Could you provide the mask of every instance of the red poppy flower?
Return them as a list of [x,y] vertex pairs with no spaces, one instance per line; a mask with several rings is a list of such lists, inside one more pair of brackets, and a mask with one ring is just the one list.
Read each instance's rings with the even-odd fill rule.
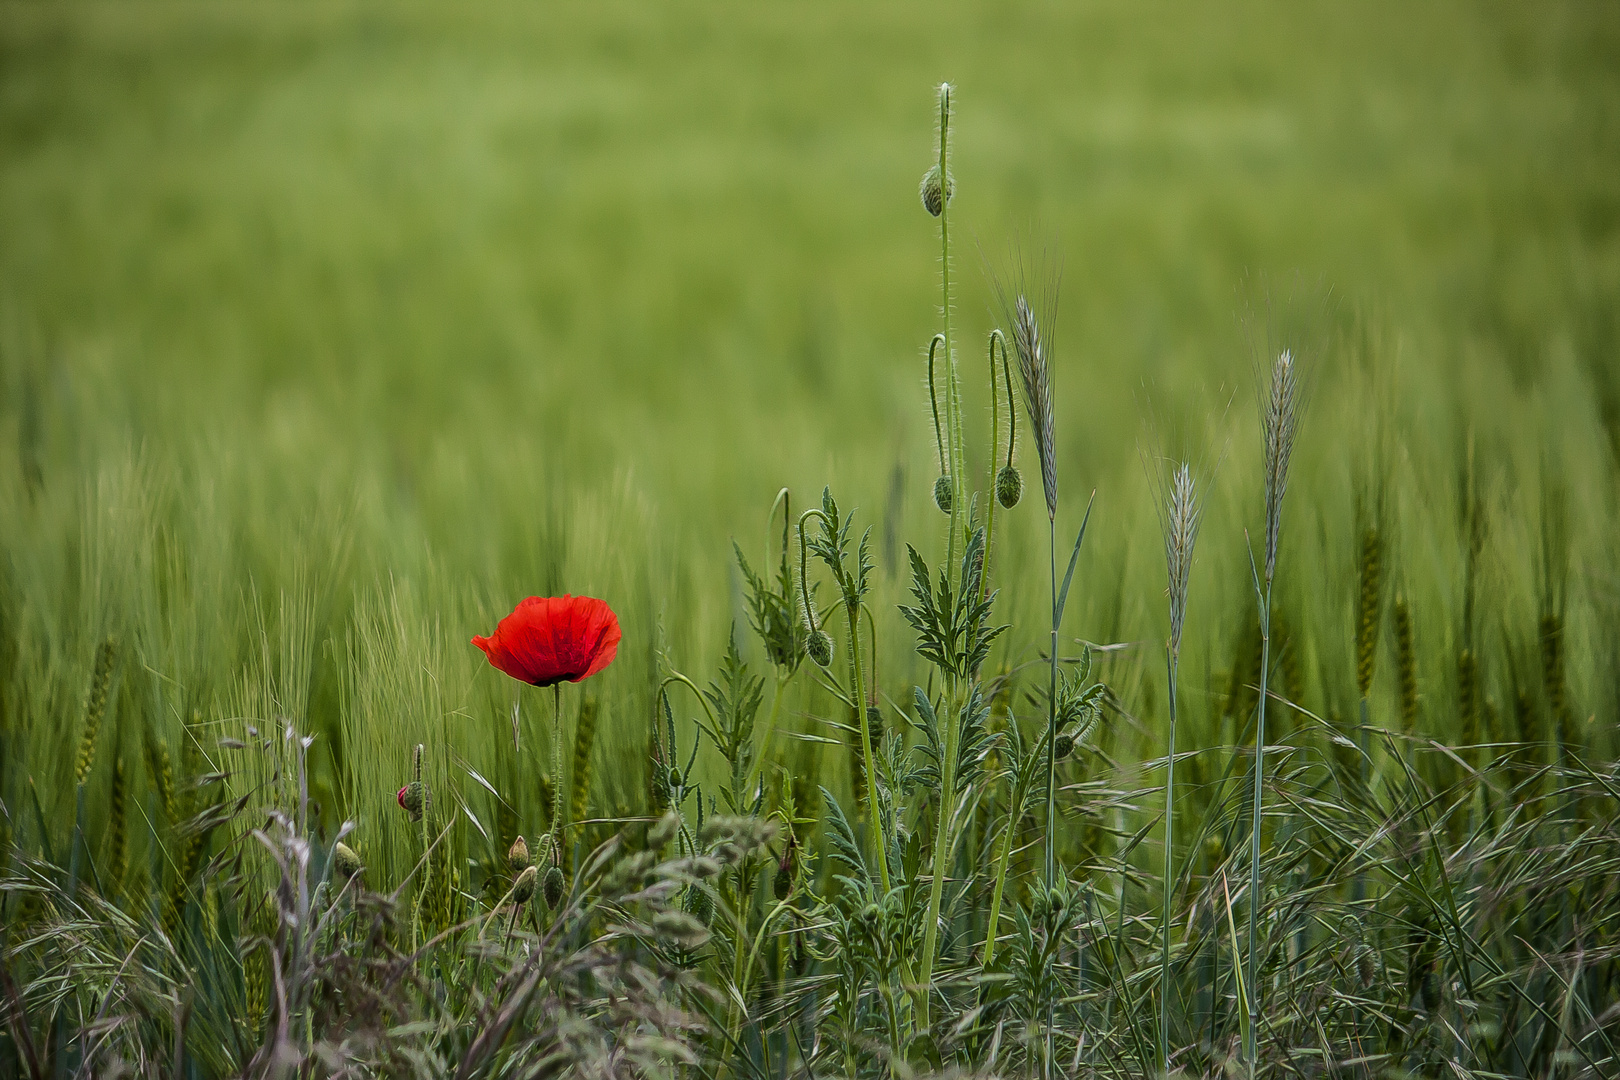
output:
[[490,637],[475,636],[471,642],[485,652],[491,664],[515,679],[538,686],[549,686],[565,681],[578,682],[604,669],[614,658],[622,635],[616,616],[606,602],[597,598],[565,596],[561,597],[528,597],[500,622]]

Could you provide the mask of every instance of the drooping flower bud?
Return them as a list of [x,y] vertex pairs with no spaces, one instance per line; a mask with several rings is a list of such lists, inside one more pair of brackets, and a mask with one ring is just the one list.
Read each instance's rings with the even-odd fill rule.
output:
[[833,657],[833,646],[831,638],[825,631],[818,628],[810,633],[806,643],[806,651],[810,658],[819,666],[825,668],[831,665]]
[[999,471],[996,480],[996,496],[1000,505],[1007,509],[1015,507],[1021,499],[1023,484],[1021,473],[1015,466],[1007,465]]
[[548,908],[555,909],[563,898],[565,889],[565,882],[563,873],[560,867],[553,864],[547,871],[543,881],[543,893],[545,902]]
[[954,178],[947,173],[942,185],[939,165],[935,163],[925,174],[920,184],[919,192],[924,207],[931,216],[939,217],[948,201],[954,194]]
[[778,901],[785,901],[791,893],[798,870],[797,845],[796,837],[790,831],[786,849],[778,865],[773,884],[774,895]]
[[1064,733],[1057,736],[1054,745],[1054,753],[1057,759],[1066,759],[1073,751],[1075,744],[1074,736],[1068,733]]
[[953,491],[950,477],[942,474],[934,483],[933,497],[937,507],[944,513],[950,514],[953,503]]
[[347,845],[341,841],[335,844],[333,852],[333,866],[337,873],[347,880],[353,878],[363,871],[364,867],[357,853]]
[[517,877],[513,887],[513,898],[516,903],[521,904],[526,903],[534,894],[538,873],[535,867],[529,866],[522,871]]
[[396,796],[399,804],[409,815],[412,823],[421,823],[429,800],[429,795],[425,785],[421,780],[416,780],[400,789]]
[[508,859],[509,866],[514,874],[520,874],[531,867],[532,863],[529,849],[525,838],[520,835],[516,839],[509,850]]

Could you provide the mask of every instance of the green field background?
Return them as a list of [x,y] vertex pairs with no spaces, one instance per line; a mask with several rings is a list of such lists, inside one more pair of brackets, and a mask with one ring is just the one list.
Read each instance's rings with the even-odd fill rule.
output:
[[[1351,711],[1357,492],[1387,474],[1392,576],[1415,613],[1425,730],[1448,742],[1463,572],[1458,505],[1471,460],[1493,524],[1478,628],[1486,691],[1504,716],[1538,695],[1537,617],[1551,601],[1566,608],[1571,706],[1593,751],[1610,755],[1617,679],[1616,460],[1620,437],[1620,14],[1603,3],[558,4],[30,2],[0,4],[0,496],[3,788],[20,841],[61,855],[73,820],[73,752],[97,644],[120,642],[116,696],[87,791],[95,822],[115,759],[137,763],[152,734],[196,771],[228,770],[241,792],[275,793],[275,756],[217,745],[287,720],[312,733],[324,830],[357,819],[356,846],[390,881],[409,852],[393,797],[421,740],[435,785],[480,821],[457,840],[475,858],[540,825],[550,697],[518,692],[467,643],[531,592],[603,595],[624,620],[621,660],[587,687],[603,704],[592,815],[642,813],[653,686],[668,664],[705,683],[741,606],[729,541],[765,562],[770,502],[783,485],[806,507],[825,483],[875,531],[884,695],[901,702],[921,668],[894,608],[905,541],[934,561],[944,547],[923,358],[939,317],[939,238],[916,193],[934,150],[934,86],[956,83],[954,304],[979,474],[988,470],[983,340],[994,323],[990,273],[1044,252],[1063,265],[1055,349],[1061,545],[1098,491],[1066,637],[1120,645],[1102,667],[1123,708],[1079,771],[1161,756],[1163,566],[1144,455],[1188,453],[1218,467],[1194,581],[1185,679],[1192,746],[1245,740],[1222,696],[1254,609],[1243,531],[1262,527],[1253,369],[1283,339],[1304,350],[1312,391],[1287,509],[1279,608],[1294,627],[1301,703],[1324,717]],[[1046,549],[1034,454],[1020,451],[1028,494],[997,526],[1003,668],[1034,660],[1043,634]],[[847,792],[843,754],[790,742],[782,764]],[[793,689],[793,727],[823,734],[831,703],[804,672]],[[134,864],[162,877],[161,857],[138,828]],[[1396,694],[1384,660],[1376,703],[1387,720]]]

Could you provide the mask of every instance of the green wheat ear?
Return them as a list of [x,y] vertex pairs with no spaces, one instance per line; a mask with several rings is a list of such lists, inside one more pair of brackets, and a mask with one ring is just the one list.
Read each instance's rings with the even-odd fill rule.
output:
[[99,646],[86,704],[83,729],[75,765],[75,782],[80,785],[85,783],[94,760],[100,725],[105,713],[116,652],[116,642],[109,637]]

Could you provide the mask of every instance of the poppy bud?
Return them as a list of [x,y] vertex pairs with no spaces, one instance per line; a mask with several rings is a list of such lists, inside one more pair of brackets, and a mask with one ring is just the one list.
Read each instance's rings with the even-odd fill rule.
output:
[[866,718],[870,738],[875,748],[881,745],[885,736],[884,722],[881,710],[874,706],[868,706],[866,710]]
[[950,476],[942,475],[934,482],[933,497],[937,507],[944,513],[950,514],[953,503],[953,492]]
[[357,853],[347,845],[340,841],[334,846],[333,855],[333,867],[344,879],[352,879],[364,869],[363,865]]
[[797,872],[797,842],[790,834],[787,847],[779,863],[773,884],[774,894],[778,901],[785,901],[791,893]]
[[514,874],[520,874],[531,867],[532,863],[528,846],[524,837],[518,836],[509,850],[508,859],[509,866]]
[[430,797],[423,781],[416,780],[400,789],[396,796],[399,804],[409,815],[413,823],[421,822]]
[[529,866],[520,873],[514,883],[512,895],[515,902],[519,904],[525,903],[533,896],[538,873],[535,867]]
[[1015,507],[1021,499],[1023,483],[1020,471],[1015,466],[1007,465],[999,471],[996,481],[996,496],[1000,504],[1007,509]]
[[925,174],[920,185],[920,197],[925,208],[930,215],[936,217],[940,216],[946,203],[954,194],[954,178],[947,174],[943,186],[939,166],[935,163]]
[[810,658],[819,666],[825,668],[831,665],[833,657],[833,647],[831,638],[824,630],[816,629],[810,634],[806,643],[806,651]]
[[683,786],[684,780],[680,769],[672,766],[668,769],[667,784],[673,790],[678,790]]
[[560,867],[553,864],[547,871],[543,881],[543,894],[545,902],[548,908],[555,909],[562,899],[564,894],[565,886],[564,876]]
[[1057,759],[1065,759],[1072,753],[1075,745],[1074,736],[1065,732],[1056,738],[1054,746],[1054,753]]
[[671,840],[679,830],[680,818],[673,810],[668,810],[650,829],[647,836],[648,845],[652,848],[661,848]]

